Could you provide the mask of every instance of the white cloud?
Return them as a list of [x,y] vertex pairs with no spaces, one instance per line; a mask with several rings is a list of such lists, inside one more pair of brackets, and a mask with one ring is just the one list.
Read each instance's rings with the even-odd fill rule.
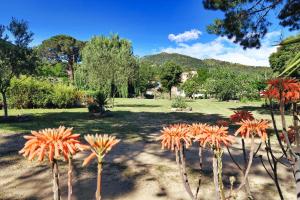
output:
[[269,66],[268,58],[271,53],[275,52],[277,47],[272,45],[277,41],[280,34],[279,32],[269,32],[266,36],[262,41],[262,45],[260,49],[251,49],[243,50],[243,48],[237,44],[233,43],[233,41],[228,39],[224,37],[219,37],[214,40],[210,42],[203,43],[199,42],[189,45],[190,44],[180,43],[174,47],[162,48],[161,52],[173,53],[177,53],[182,54],[201,59],[210,58],[226,61],[234,63],[237,63],[254,66]]
[[169,40],[171,41],[180,42],[184,42],[192,40],[198,39],[201,34],[202,34],[201,31],[200,31],[196,29],[193,29],[189,31],[185,31],[184,33],[176,34],[178,35],[173,34],[169,34],[168,37]]

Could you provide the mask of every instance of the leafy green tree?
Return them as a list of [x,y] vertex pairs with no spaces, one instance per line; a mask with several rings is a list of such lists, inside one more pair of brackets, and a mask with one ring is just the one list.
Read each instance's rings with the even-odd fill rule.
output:
[[261,39],[265,36],[268,31],[269,26],[273,23],[272,15],[276,15],[279,20],[279,24],[284,27],[288,27],[291,30],[300,30],[300,0],[258,0],[254,1],[236,0],[227,1],[223,0],[203,0],[204,7],[207,9],[220,11],[224,13],[224,19],[216,19],[213,24],[208,26],[208,32],[222,36],[226,36],[231,39],[234,39],[234,42],[238,43],[245,48],[259,48],[261,45]]
[[186,96],[192,98],[194,94],[199,93],[201,86],[197,80],[196,81],[196,76],[193,77],[189,79],[185,82],[183,83],[182,88],[183,89]]
[[131,43],[127,39],[122,39],[117,35],[113,35],[109,37],[99,36],[101,37],[94,37],[87,43],[82,52],[82,64],[78,65],[75,75],[76,83],[79,86],[87,85],[88,89],[96,90],[96,91],[100,90],[110,97],[114,97],[117,93],[124,97],[128,97],[128,84],[136,85],[135,81],[137,80],[138,65],[137,64],[136,59],[133,54]]
[[198,82],[203,83],[205,82],[208,77],[209,79],[210,74],[208,69],[206,68],[199,68],[197,71],[197,78]]
[[[8,116],[7,95],[6,95],[12,79],[14,76],[18,76],[23,73],[33,72],[35,67],[36,58],[32,50],[28,46],[31,41],[32,41],[33,33],[29,31],[27,22],[23,20],[18,20],[13,17],[10,23],[7,27],[0,25],[0,93],[2,94],[4,114],[4,117],[7,118]],[[7,36],[10,35],[11,37]]]
[[166,62],[162,67],[160,77],[161,83],[164,88],[166,88],[169,93],[169,96],[171,100],[171,90],[173,86],[178,86],[181,81],[182,68],[178,65],[172,62]]
[[156,85],[156,76],[158,71],[157,67],[150,62],[146,60],[141,60],[139,66],[139,77],[138,82],[139,92],[142,94],[144,94],[147,90],[148,89],[154,88]]
[[83,48],[85,43],[67,35],[57,35],[43,41],[42,44],[37,47],[37,50],[39,55],[45,63],[46,62],[54,63],[61,62],[66,62],[67,64],[67,72],[69,79],[71,83],[74,81],[74,65],[80,61],[80,50]]
[[[296,55],[300,52],[300,42],[298,43],[293,43],[289,45],[285,45],[281,46],[278,47],[277,52],[271,54],[269,58],[270,65],[273,70],[273,71],[281,73],[285,68],[289,61],[290,61],[297,56]],[[282,41],[285,42],[296,38],[300,38],[300,33],[299,35],[290,37]],[[293,73],[293,76],[299,76],[300,74],[299,70],[298,70]]]
[[252,100],[259,98],[259,92],[265,88],[266,86],[265,82],[270,78],[271,78],[272,74],[267,74],[260,71],[254,72],[256,71],[250,72],[241,72],[237,73],[234,69],[224,67],[211,70],[209,78],[205,81],[204,88],[209,95],[213,96],[222,101],[233,100],[238,99],[240,100],[245,98]]

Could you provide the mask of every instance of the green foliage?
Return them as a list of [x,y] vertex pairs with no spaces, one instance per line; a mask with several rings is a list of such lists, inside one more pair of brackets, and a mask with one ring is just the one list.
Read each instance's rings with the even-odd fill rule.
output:
[[197,75],[195,77],[195,81],[199,84],[204,84],[206,80],[210,77],[210,74],[208,68],[199,68],[197,71]]
[[35,78],[23,76],[18,79],[14,77],[11,82],[11,86],[8,93],[9,97],[9,103],[11,107],[20,108],[33,108],[48,107],[51,105],[52,91],[52,86],[50,82],[45,80],[37,81]]
[[299,13],[300,1],[269,0],[267,1],[248,1],[234,0],[230,1],[218,0],[204,0],[203,3],[206,9],[222,11],[224,14],[224,19],[215,19],[214,23],[208,26],[208,32],[219,35],[226,36],[231,39],[233,38],[234,42],[238,43],[245,48],[259,48],[261,45],[261,39],[265,36],[268,31],[269,26],[273,23],[272,16],[269,15],[270,11],[275,11],[279,20],[279,24],[292,30],[300,30],[300,17]]
[[94,37],[87,43],[82,52],[82,64],[78,65],[76,71],[75,75],[76,85],[79,87],[86,86],[90,89],[95,90],[100,90],[104,92],[108,96],[114,97],[118,94],[119,96],[126,97],[128,96],[128,86],[136,84],[138,73],[138,66],[135,57],[134,58],[131,44],[128,40],[122,39],[117,35],[113,35],[110,37],[106,37],[102,36],[98,37]]
[[187,104],[184,98],[179,96],[176,97],[176,98],[172,100],[172,102],[171,107],[174,108],[179,108],[183,109],[187,108]]
[[144,60],[142,60],[139,65],[139,71],[138,86],[139,92],[143,94],[144,93],[149,89],[154,88],[156,85],[157,78],[158,72],[158,68],[151,63],[151,62]]
[[65,85],[61,83],[53,83],[47,80],[39,80],[35,78],[31,77],[22,76],[18,78],[13,77],[11,85],[8,92],[9,98],[9,103],[11,107],[19,108],[41,108],[54,107],[61,108],[70,107],[74,107],[78,106],[79,102],[82,98],[82,93],[74,88],[75,87]]
[[94,99],[97,104],[101,107],[107,105],[108,101],[108,96],[104,93],[106,92],[100,91],[98,91],[94,93],[93,96]]
[[240,64],[223,61],[212,59],[203,59],[203,60],[184,55],[179,54],[175,53],[163,53],[165,52],[157,54],[146,56],[141,59],[145,61],[152,63],[152,65],[157,66],[162,66],[164,63],[169,62],[173,62],[181,66],[184,71],[188,71],[201,69],[204,68],[209,69],[221,67],[227,67],[232,68],[238,71],[272,71],[267,67],[258,67],[248,66]]
[[82,95],[82,93],[76,90],[76,88],[72,86],[68,86],[60,83],[52,85],[54,86],[52,93],[52,103],[55,107],[62,108],[76,107],[79,106]]
[[66,68],[66,64],[64,63],[57,63],[53,64],[49,63],[43,63],[37,67],[37,75],[43,77],[50,77],[59,78],[63,78],[67,77]]
[[204,85],[204,88],[207,94],[216,98],[223,101],[228,100],[240,99],[245,98],[252,100],[260,98],[259,92],[266,87],[265,81],[271,77],[271,74],[259,73],[246,73],[248,72],[240,73],[236,73],[235,71],[228,68],[219,68],[210,71],[210,78],[207,79]]
[[[274,71],[279,73],[279,74],[283,72],[293,59],[296,58],[300,51],[300,34],[296,36],[289,37],[282,41],[280,46],[278,47],[277,52],[271,54],[269,58],[270,65],[273,70]],[[299,77],[300,73],[299,69],[296,69],[291,75],[295,77]],[[300,64],[297,65],[300,66]],[[292,41],[297,41],[295,42]]]
[[189,79],[182,85],[182,89],[184,90],[186,96],[191,98],[195,94],[199,93],[201,88],[201,83],[200,85],[198,81],[197,83],[197,77],[195,74],[195,76]]
[[172,62],[166,62],[162,67],[160,75],[160,78],[162,86],[167,89],[167,90],[170,94],[170,99],[171,97],[171,90],[173,86],[177,86],[181,81],[181,78],[182,70],[180,66]]
[[83,48],[85,43],[67,35],[57,35],[43,41],[41,45],[38,46],[36,50],[38,53],[43,62],[47,63],[49,62],[53,64],[53,63],[62,62],[67,62],[67,68],[65,68],[68,75],[70,81],[73,82],[74,78],[74,64],[78,63],[80,60],[80,52],[82,48]]
[[[20,76],[18,75],[29,73],[34,71],[37,58],[33,51],[28,46],[32,39],[33,33],[28,30],[28,23],[22,20],[18,20],[13,18],[8,26],[4,26],[0,25],[0,79],[0,93],[2,94],[4,110],[4,116],[6,117],[8,116],[7,105],[7,99],[6,94],[11,82],[11,79],[15,76]],[[8,34],[4,34],[6,29]],[[8,37],[10,34],[11,38]]]

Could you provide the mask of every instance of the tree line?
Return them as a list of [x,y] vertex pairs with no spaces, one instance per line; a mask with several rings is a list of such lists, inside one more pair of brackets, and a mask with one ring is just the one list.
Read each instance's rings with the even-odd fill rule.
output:
[[[12,18],[11,22],[6,26],[0,25],[0,91],[3,104],[4,116],[8,116],[8,95],[16,93],[10,91],[12,79],[24,75],[38,77],[36,80],[47,80],[55,83],[59,82],[85,91],[96,91],[101,93],[108,98],[121,97],[132,97],[140,95],[144,95],[147,90],[154,88],[161,84],[161,92],[168,92],[171,99],[171,90],[173,86],[181,87],[189,98],[198,93],[204,93],[206,96],[215,97],[221,100],[240,99],[245,98],[252,99],[259,98],[258,91],[263,89],[265,80],[272,76],[272,73],[262,70],[249,70],[236,73],[236,68],[232,68],[224,66],[215,68],[205,67],[200,67],[196,76],[192,77],[182,85],[181,80],[181,74],[185,69],[177,63],[171,61],[158,65],[146,59],[141,59],[134,55],[132,45],[130,41],[122,38],[117,34],[113,34],[109,36],[96,36],[87,41],[82,41],[67,35],[57,35],[45,40],[39,45],[35,47],[30,47],[34,34],[30,31],[27,21]],[[275,72],[279,72],[283,70],[282,66],[288,61],[299,48],[299,43],[286,47],[280,47],[277,52],[271,55],[270,60],[271,66]],[[19,81],[14,81],[14,86]]]

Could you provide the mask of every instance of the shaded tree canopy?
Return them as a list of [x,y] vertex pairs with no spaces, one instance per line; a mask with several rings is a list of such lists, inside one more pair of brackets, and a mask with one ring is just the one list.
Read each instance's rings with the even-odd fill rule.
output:
[[31,48],[28,47],[29,43],[32,41],[33,33],[29,31],[28,24],[25,20],[18,20],[13,18],[8,26],[0,25],[0,92],[2,95],[4,110],[4,116],[6,117],[8,116],[7,107],[7,99],[6,94],[11,82],[11,80],[14,76],[18,76],[26,73],[33,72],[35,68],[36,59],[37,59]]
[[181,81],[182,68],[178,65],[172,62],[166,62],[162,67],[160,77],[161,83],[164,88],[166,88],[169,93],[171,100],[171,90],[173,86],[177,86]]
[[238,43],[245,48],[259,48],[261,45],[261,40],[268,31],[269,27],[272,23],[270,19],[275,14],[279,20],[279,24],[284,27],[288,27],[291,31],[300,29],[300,0],[233,0],[229,1],[219,0],[203,0],[203,4],[206,9],[214,10],[218,10],[224,13],[224,19],[215,19],[214,23],[208,26],[208,32],[222,36],[226,36],[231,39],[234,39],[234,42]]
[[[273,71],[281,73],[285,68],[288,63],[300,52],[300,42],[296,43],[297,42],[286,45],[282,45],[278,47],[277,52],[271,54],[269,58],[270,65],[273,70]],[[300,34],[296,36],[289,37],[281,42],[284,43],[291,40],[292,39],[300,38]],[[294,76],[299,76],[300,74],[299,69],[292,74]]]
[[80,51],[84,46],[85,43],[67,35],[57,35],[43,41],[42,44],[37,47],[37,52],[44,62],[45,61],[53,63],[60,62],[67,62],[67,73],[70,81],[72,82],[74,79],[74,64],[78,63],[80,60]]

